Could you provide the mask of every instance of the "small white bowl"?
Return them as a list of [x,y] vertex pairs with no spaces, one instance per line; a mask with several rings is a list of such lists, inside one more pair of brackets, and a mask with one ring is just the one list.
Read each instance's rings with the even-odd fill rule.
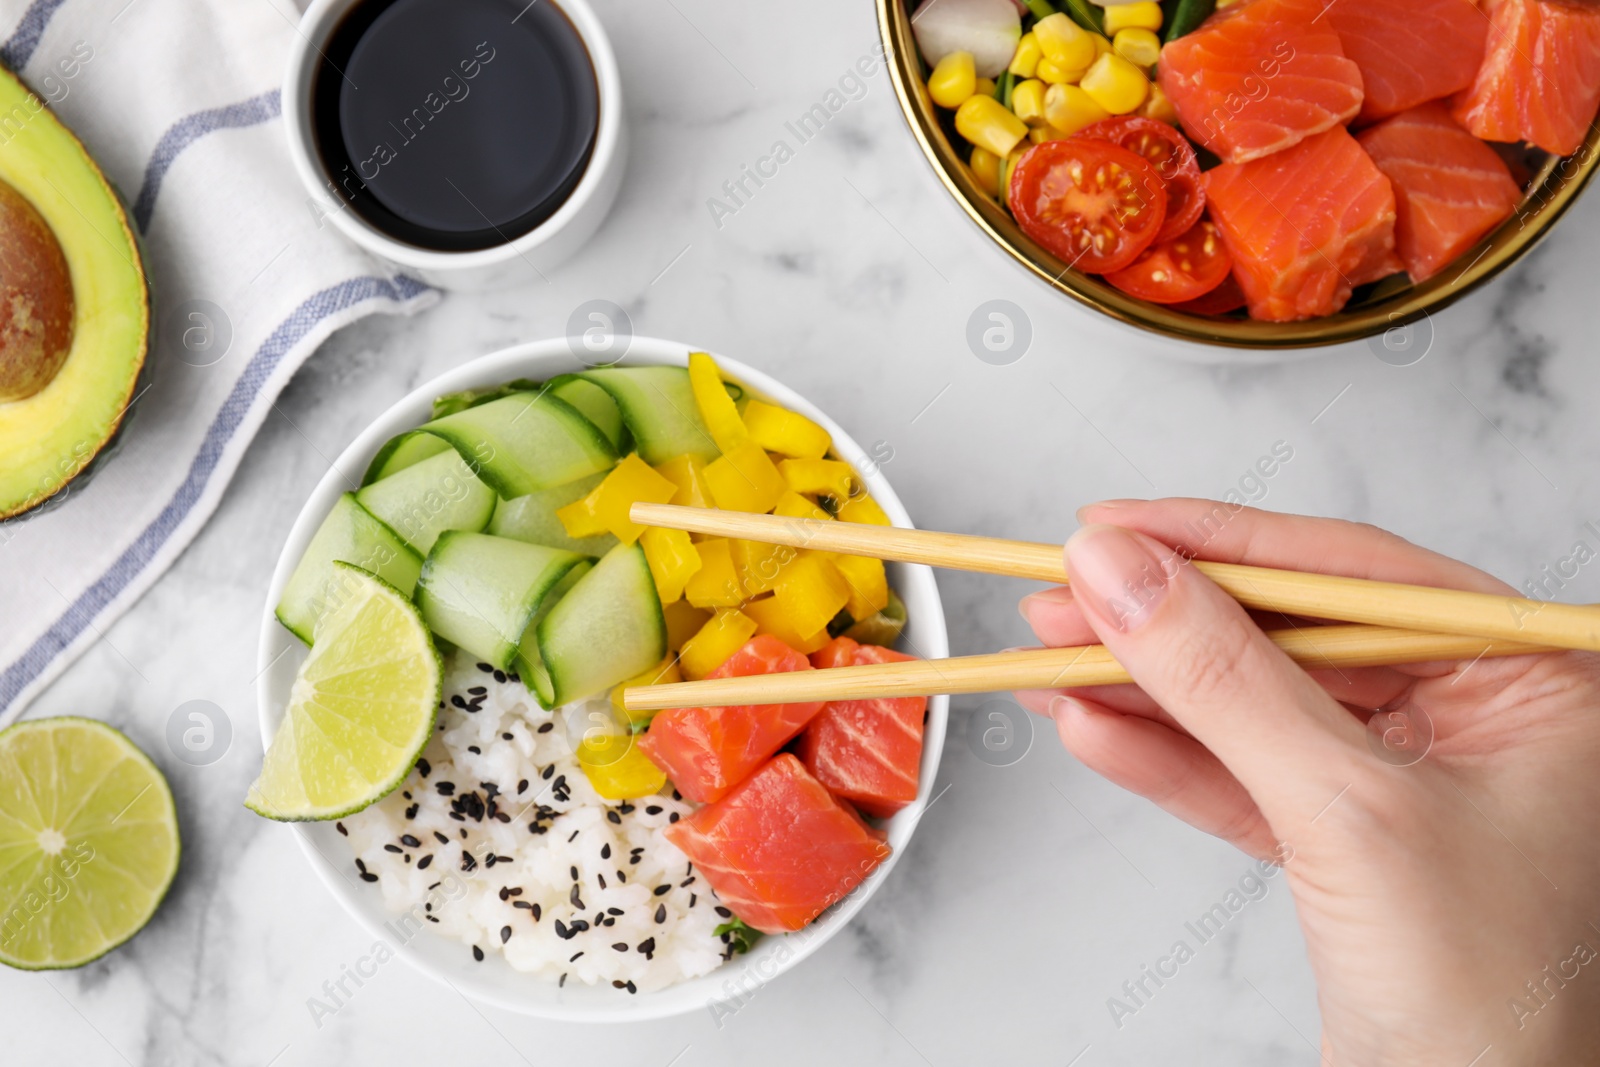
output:
[[[708,974],[653,993],[628,995],[611,988],[569,984],[563,989],[547,979],[513,970],[498,953],[475,963],[459,942],[423,930],[403,944],[377,889],[355,879],[352,850],[330,822],[291,824],[310,862],[329,890],[372,934],[425,973],[482,1002],[524,1014],[564,1021],[608,1022],[651,1019],[706,1010],[719,1019],[738,1009],[750,992],[816,951],[846,924],[890,874],[931,798],[947,727],[948,696],[930,698],[917,800],[885,823],[893,853],[859,888],[800,932],[763,938],[753,950]],[[544,379],[588,366],[565,338],[519,345],[478,358],[419,387],[380,416],[339,457],[303,506],[280,555],[264,605],[258,660],[258,711],[264,748],[275,733],[306,648],[274,618],[273,607],[315,530],[347,486],[340,472],[361,473],[385,440],[428,421],[433,399],[443,393],[494,386],[515,378]],[[911,527],[910,518],[879,468],[847,433],[816,407],[784,385],[739,362],[716,355],[720,369],[758,396],[806,415],[830,431],[836,453],[851,465],[896,526]],[[888,563],[890,580],[907,607],[909,645],[928,658],[949,655],[945,618],[933,574],[928,567]],[[621,365],[687,365],[688,345],[637,336],[629,344]]]
[[447,289],[489,289],[534,282],[582,248],[593,236],[615,201],[626,166],[626,143],[621,80],[608,37],[586,0],[547,0],[565,13],[578,32],[593,64],[600,106],[594,146],[584,174],[560,208],[540,225],[514,240],[485,249],[456,252],[425,249],[386,235],[344,204],[335,192],[314,140],[311,119],[312,80],[324,46],[343,16],[361,0],[314,0],[301,19],[291,50],[282,91],[282,109],[292,161],[321,218],[327,218],[348,238],[372,254],[430,284]]

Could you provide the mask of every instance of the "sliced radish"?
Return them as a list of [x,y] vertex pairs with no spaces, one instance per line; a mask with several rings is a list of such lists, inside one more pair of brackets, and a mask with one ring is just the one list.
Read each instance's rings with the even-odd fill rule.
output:
[[950,52],[965,51],[973,54],[977,77],[997,78],[1010,63],[1021,35],[1020,16],[1012,0],[924,0],[912,17],[913,32],[926,63],[932,66]]

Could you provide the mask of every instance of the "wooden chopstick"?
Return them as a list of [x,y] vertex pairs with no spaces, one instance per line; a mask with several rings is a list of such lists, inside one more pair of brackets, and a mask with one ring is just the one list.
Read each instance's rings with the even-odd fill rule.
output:
[[[624,690],[623,703],[628,711],[652,711],[676,707],[764,704],[878,698],[1120,684],[1132,679],[1102,644],[1067,648],[1015,651],[981,655],[631,687]],[[1338,625],[1271,631],[1267,635],[1296,662],[1308,669],[1373,666],[1505,656],[1548,650],[1538,645],[1374,626]]]
[[[1514,597],[1196,560],[1191,564],[1246,607],[1298,616],[1541,645],[1546,647],[1600,651],[1600,606],[1559,604]],[[1062,546],[895,527],[640,503],[632,505],[631,518],[640,524],[753,541],[1066,584]]]

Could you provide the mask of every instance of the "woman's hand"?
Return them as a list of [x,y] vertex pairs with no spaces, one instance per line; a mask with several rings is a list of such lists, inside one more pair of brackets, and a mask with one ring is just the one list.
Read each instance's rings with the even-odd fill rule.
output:
[[[1194,558],[1504,594],[1516,591],[1484,573],[1369,526],[1267,513],[1209,501],[1175,500],[1094,504],[1079,513],[1086,525],[1065,546],[1071,585],[1028,596],[1021,610],[1040,639],[1051,647],[1104,642],[1138,685],[1017,694],[1026,707],[1052,715],[1066,747],[1090,769],[1253,855],[1283,860],[1318,984],[1326,1062],[1340,1066],[1397,1065],[1600,1064],[1600,655],[1566,652],[1399,667],[1306,672],[1279,652],[1248,613],[1184,560]],[[1398,751],[1384,742],[1383,731],[1403,731],[1411,745]],[[1267,626],[1308,625],[1280,618]]]

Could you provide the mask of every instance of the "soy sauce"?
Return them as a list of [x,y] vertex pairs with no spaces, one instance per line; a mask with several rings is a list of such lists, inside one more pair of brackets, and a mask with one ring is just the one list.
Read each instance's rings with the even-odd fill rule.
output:
[[312,83],[313,129],[332,192],[378,229],[395,238],[430,250],[465,251],[495,246],[525,234],[555,213],[580,181],[594,149],[600,104],[592,62],[575,27],[552,0],[366,0],[355,5],[331,35]]

